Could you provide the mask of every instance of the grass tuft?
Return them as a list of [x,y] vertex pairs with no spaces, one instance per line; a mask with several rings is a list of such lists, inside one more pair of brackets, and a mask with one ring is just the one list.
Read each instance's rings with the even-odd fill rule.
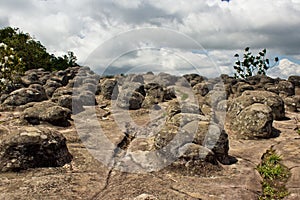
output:
[[263,194],[258,198],[261,200],[282,199],[289,194],[285,186],[285,184],[289,178],[290,174],[289,170],[283,165],[280,162],[282,159],[280,155],[276,154],[275,150],[271,149],[269,150],[263,155],[261,164],[257,166],[257,169],[263,179],[262,186],[263,190]]

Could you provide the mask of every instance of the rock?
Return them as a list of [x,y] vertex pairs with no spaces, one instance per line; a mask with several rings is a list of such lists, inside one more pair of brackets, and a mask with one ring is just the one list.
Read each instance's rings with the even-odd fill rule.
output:
[[242,110],[251,105],[255,103],[261,103],[267,105],[272,109],[274,120],[277,120],[284,119],[285,115],[284,103],[281,97],[274,93],[266,91],[245,91],[240,97],[233,99],[231,104],[229,106],[227,116],[228,120],[231,120],[235,118]]
[[300,76],[297,76],[293,75],[295,76],[290,76],[288,79],[288,81],[292,83],[295,87],[300,87]]
[[251,85],[246,83],[240,83],[239,85],[238,83],[237,92],[237,96],[240,96],[244,91],[249,90],[254,90],[255,89],[254,86]]
[[281,97],[282,96],[284,97],[289,96],[293,96],[295,93],[295,86],[293,85],[294,84],[288,81],[280,81],[277,85],[276,87]]
[[61,107],[62,106],[52,106],[54,107],[47,108],[44,113],[41,113],[40,116],[39,116],[42,121],[45,121],[50,123],[54,125],[61,126],[68,126],[69,124],[68,120],[71,119],[71,112],[69,109]]
[[285,110],[291,112],[297,112],[297,102],[295,98],[291,97],[288,97],[284,98],[284,100]]
[[211,173],[211,171],[219,171],[221,168],[217,161],[215,156],[213,152],[203,146],[191,143],[188,143],[178,149],[178,153],[179,155],[178,159],[169,166],[166,169],[174,171],[184,175],[192,176],[199,175],[204,176],[207,174]]
[[176,95],[175,90],[172,86],[171,88],[164,89],[164,92],[163,101],[173,100],[172,99],[176,98]]
[[193,90],[195,94],[200,94],[198,95],[204,96],[209,93],[209,92],[212,88],[212,86],[206,85],[208,84],[203,82],[201,83],[197,83],[197,84],[193,86]]
[[37,125],[38,124],[42,121],[48,122],[54,125],[61,126],[68,126],[69,124],[68,120],[71,119],[71,112],[69,109],[61,107],[54,103],[49,101],[48,101],[37,103],[33,106],[28,108],[23,111],[23,118],[31,124]]
[[135,82],[139,83],[144,84],[144,79],[143,75],[139,74],[130,74],[125,78],[125,82],[129,82],[130,83]]
[[135,110],[141,108],[143,102],[145,98],[143,95],[138,92],[129,90],[122,90],[119,94],[117,101],[118,108],[119,107],[125,109]]
[[236,133],[238,138],[245,139],[250,139],[269,138],[273,136],[272,132],[273,114],[272,109],[268,106],[263,104],[257,103],[255,103],[251,105],[242,110],[235,118],[231,119],[232,120],[230,128],[230,130]]
[[71,110],[72,110],[72,96],[70,95],[65,95],[58,97],[57,102],[58,105],[62,107],[67,108]]
[[110,100],[116,99],[117,95],[118,95],[118,91],[117,82],[116,80],[107,79],[102,83],[101,84],[101,93],[105,99]]
[[52,98],[56,98],[64,95],[72,95],[73,93],[73,89],[72,87],[64,86],[65,87],[60,87],[55,90],[52,96]]
[[25,170],[30,168],[49,167],[60,167],[72,161],[72,155],[70,154],[66,145],[66,140],[63,135],[58,132],[46,128],[30,127],[18,127],[17,129],[13,129],[10,127],[11,133],[7,135],[1,137],[0,148],[0,172],[16,171]]
[[159,85],[163,87],[166,87],[175,85],[175,84],[178,79],[178,77],[165,73],[162,72],[160,73],[156,76],[155,77],[152,81],[153,83],[157,83]]
[[157,104],[164,101],[165,98],[168,99],[172,97],[174,95],[170,92],[172,91],[168,91],[171,93],[167,94],[164,90],[163,87],[157,83],[149,83],[144,86],[146,94],[145,99],[142,106],[144,108],[149,108],[153,106],[155,104]]
[[47,99],[47,97],[45,95],[44,91],[39,90],[32,88],[23,88],[16,90],[9,94],[4,101],[3,104],[10,106],[17,106],[24,105],[30,102],[39,102]]
[[215,109],[216,109],[219,102],[227,99],[227,95],[225,91],[223,91],[211,90],[205,97],[205,103],[211,107]]
[[42,83],[39,79],[39,77],[37,73],[33,71],[32,72],[27,74],[27,75],[21,77],[21,79],[22,83],[26,86],[28,86],[32,84],[42,84]]
[[190,86],[193,87],[197,84],[203,82],[205,79],[206,81],[206,78],[202,76],[201,76],[198,74],[187,74],[183,76],[186,80],[189,84],[190,82]]
[[44,86],[44,87],[46,91],[46,93],[48,97],[52,97],[52,96],[54,92],[57,88],[62,87],[62,84],[58,82],[51,79],[49,79]]

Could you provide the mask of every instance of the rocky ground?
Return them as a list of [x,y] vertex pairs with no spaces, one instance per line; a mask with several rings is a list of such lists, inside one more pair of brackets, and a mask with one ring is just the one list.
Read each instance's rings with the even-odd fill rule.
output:
[[150,73],[143,75],[118,76],[107,78],[101,78],[86,68],[71,68],[66,70],[52,73],[41,70],[33,70],[26,72],[21,85],[1,95],[0,131],[0,199],[11,199],[257,199],[262,193],[261,177],[255,168],[261,163],[261,156],[272,147],[282,158],[282,164],[289,168],[291,175],[286,184],[289,194],[285,199],[300,199],[299,178],[300,167],[299,156],[300,135],[295,131],[300,128],[300,77],[292,76],[288,80],[272,79],[268,77],[253,77],[247,80],[236,80],[225,75],[214,79],[207,79],[198,75],[187,75],[182,78],[164,74],[154,75]]

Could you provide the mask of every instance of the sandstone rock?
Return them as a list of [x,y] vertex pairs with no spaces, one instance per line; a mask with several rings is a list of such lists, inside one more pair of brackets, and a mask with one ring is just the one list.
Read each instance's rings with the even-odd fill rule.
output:
[[22,77],[21,78],[22,83],[27,86],[28,86],[32,84],[42,84],[37,73],[33,71],[34,72],[29,73],[26,75]]
[[297,102],[295,98],[291,97],[288,97],[284,98],[284,100],[285,110],[291,112],[297,112]]
[[61,107],[54,103],[49,101],[48,101],[37,103],[33,106],[28,108],[23,111],[23,118],[31,124],[35,125],[40,123],[40,121],[45,121],[50,123],[54,125],[63,126],[68,126],[69,124],[68,120],[69,120],[71,116],[71,112],[69,109]]
[[72,155],[70,154],[66,145],[66,140],[63,135],[55,131],[46,128],[30,127],[19,127],[16,129],[11,129],[11,133],[5,136],[1,136],[0,149],[0,172],[17,171],[24,170],[29,168],[48,167],[59,167],[64,165],[72,161]]
[[195,94],[200,94],[198,95],[205,96],[210,91],[212,86],[207,85],[207,83],[201,82],[202,83],[197,83],[197,84],[193,86],[193,90]]
[[52,95],[57,88],[62,87],[62,84],[56,81],[49,79],[44,86],[44,87],[46,91],[46,93],[48,97],[52,97]]
[[232,119],[231,127],[230,125],[230,130],[236,133],[238,138],[246,139],[250,139],[269,138],[273,136],[272,131],[273,116],[272,109],[268,106],[263,104],[255,103],[251,105],[242,110],[236,117]]
[[295,94],[295,86],[293,85],[294,84],[288,81],[281,81],[276,85],[278,86],[276,86],[278,90],[280,95],[284,97],[287,96],[291,96]]
[[178,77],[165,73],[161,73],[163,72],[160,73],[156,76],[155,77],[152,81],[153,83],[157,83],[159,85],[163,87],[166,87],[175,85],[175,84],[178,79]]
[[271,92],[263,91],[245,91],[240,97],[233,99],[231,105],[229,106],[227,116],[228,120],[233,120],[242,110],[251,105],[255,103],[261,103],[269,106],[272,110],[274,119],[277,120],[283,119],[285,116],[284,103],[281,97]]
[[39,90],[32,88],[23,88],[16,90],[9,94],[4,101],[3,104],[10,106],[17,106],[24,105],[30,102],[39,102],[47,99],[47,98],[44,93],[44,91]]
[[186,80],[189,84],[190,82],[190,86],[193,87],[197,84],[203,82],[205,79],[206,81],[206,78],[202,76],[201,76],[198,74],[187,74],[183,76]]
[[292,75],[294,76],[290,76],[288,79],[289,82],[294,83],[292,84],[296,87],[300,87],[300,76]]
[[127,109],[134,110],[141,108],[142,104],[144,100],[144,96],[138,92],[129,90],[122,90],[119,94],[117,101],[117,105],[121,108]]
[[106,79],[101,85],[101,93],[105,99],[109,100],[114,99],[117,97],[118,93],[117,82],[116,80]]

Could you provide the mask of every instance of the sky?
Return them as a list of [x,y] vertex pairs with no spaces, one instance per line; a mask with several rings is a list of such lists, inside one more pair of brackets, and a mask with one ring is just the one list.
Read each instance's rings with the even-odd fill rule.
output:
[[211,76],[221,73],[232,73],[232,66],[235,60],[233,56],[237,53],[242,54],[244,48],[249,46],[254,53],[266,48],[270,59],[278,55],[281,60],[278,67],[270,70],[270,75],[284,77],[294,74],[300,74],[300,0],[232,0],[228,1],[214,0],[80,0],[11,0],[7,1],[1,0],[0,5],[0,27],[10,26],[19,28],[23,31],[29,33],[46,47],[48,51],[60,56],[68,51],[73,51],[77,57],[80,64],[90,66],[101,73],[105,71],[117,71],[121,69],[126,72],[143,71],[163,71],[181,74],[195,71],[204,75]]

